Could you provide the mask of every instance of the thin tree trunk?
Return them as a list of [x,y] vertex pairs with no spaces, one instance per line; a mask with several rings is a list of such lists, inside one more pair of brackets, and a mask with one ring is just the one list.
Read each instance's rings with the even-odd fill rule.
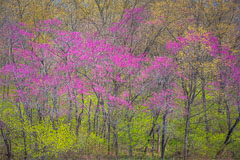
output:
[[8,98],[9,94],[10,85],[7,85],[7,96]]
[[[150,141],[151,139],[150,138],[153,133],[155,129],[156,123],[158,119],[160,112],[159,110],[156,116],[155,120],[154,120],[153,121],[152,128],[148,136],[149,136],[149,140],[148,138],[146,146],[144,150],[144,154],[146,154],[148,149],[148,145],[147,145]],[[154,116],[153,118],[154,119]]]
[[231,103],[229,106],[226,102],[226,108],[227,116],[227,120],[228,130],[232,129],[231,128],[231,113],[230,109]]
[[3,102],[5,99],[5,90],[6,86],[4,84],[3,89],[2,96]]
[[236,120],[234,124],[228,132],[228,133],[225,140],[224,144],[226,145],[228,143],[229,139],[231,136],[231,135],[233,132],[235,128],[238,124],[240,120],[240,101],[237,97],[237,102],[238,114],[238,118]]
[[187,160],[188,154],[188,147],[187,149],[188,141],[188,135],[189,131],[190,117],[190,103],[188,100],[187,108],[187,112],[186,119],[185,128],[184,143],[184,160]]
[[106,138],[106,131],[107,121],[108,117],[107,119],[107,114],[103,106],[102,110],[103,116],[103,122],[101,134],[101,139],[102,137]]
[[119,152],[118,139],[118,135],[116,125],[117,124],[113,125],[113,130],[115,145],[115,155],[117,160],[119,159]]
[[56,129],[55,122],[54,113],[56,115],[56,119],[58,124],[58,116],[57,101],[57,95],[56,97],[57,91],[55,86],[54,90],[54,94],[53,97],[54,95],[53,100],[53,107],[52,114],[53,128]]
[[84,109],[82,107],[82,110],[77,119],[76,133],[76,134],[78,138],[79,133],[79,129],[81,125],[82,118]]
[[205,87],[206,83],[205,85],[205,80],[203,77],[201,82],[202,84],[202,99],[203,103],[204,115],[205,126],[205,130],[207,134],[206,139],[208,142],[209,138],[209,127],[208,120],[207,109],[206,100]]
[[[12,156],[11,151],[11,144],[8,138],[4,132],[3,131],[3,126],[0,126],[1,128],[1,133],[6,147],[8,160],[10,160]],[[1,120],[0,122],[1,124]]]
[[161,149],[161,159],[164,160],[165,147],[166,145],[165,146],[166,142],[165,137],[166,137],[167,127],[167,119],[166,121],[167,117],[167,113],[166,112],[163,116],[163,123],[162,134]]
[[26,138],[26,134],[23,128],[22,133],[23,131],[24,144],[24,160],[27,160],[27,147]]
[[90,99],[89,107],[88,114],[88,122],[89,126],[88,131],[91,132],[91,110],[92,100]]
[[[152,135],[152,139],[153,137],[152,142],[152,159],[154,157],[154,153],[155,139],[155,130],[154,128]],[[153,121],[153,123],[154,123],[154,122]]]
[[108,155],[110,155],[110,146],[111,148],[110,143],[111,138],[110,140],[111,134],[111,111],[109,107],[108,114],[108,134],[107,138],[108,140]]
[[[4,104],[6,91],[6,86],[4,84],[3,88],[2,97],[2,101]],[[7,80],[7,76],[4,76],[4,80],[6,81]]]
[[[70,99],[69,101],[69,105],[68,118],[68,122],[71,123],[72,117],[72,100]],[[70,98],[70,96],[68,97]]]
[[[24,130],[24,126],[22,130],[23,135],[24,145],[24,160],[27,160],[27,149],[26,138],[26,134]],[[24,119],[22,115],[22,112],[21,107],[19,103],[16,103],[16,107],[17,106],[19,110],[19,114],[20,120],[22,123],[23,124],[24,123]]]
[[99,101],[98,99],[97,105],[94,116],[94,121],[93,125],[94,123],[93,130],[96,134],[97,135],[98,135],[99,121]]
[[229,140],[229,137],[230,139],[232,132],[233,134],[233,131],[239,122],[240,120],[240,114],[239,116],[236,120],[234,124],[228,132],[228,133],[225,140],[224,144],[227,144]]
[[158,135],[157,140],[158,138],[157,145],[157,152],[159,155],[160,151],[160,125],[158,125],[157,128],[157,137]]
[[98,136],[99,128],[99,106],[97,106],[97,113],[96,122],[97,120],[96,125],[96,136]]
[[128,122],[128,126],[127,124],[128,128],[128,132],[129,144],[129,157],[132,157],[133,156],[132,151],[133,150],[132,145],[132,140],[133,142],[131,132],[131,125],[130,127],[131,118]]
[[81,94],[82,106],[82,110],[80,114],[78,115],[76,116],[78,116],[77,119],[76,133],[76,134],[78,138],[79,133],[79,129],[81,125],[82,118],[84,110],[85,105],[84,96],[85,95]]
[[182,78],[182,87],[184,90],[184,95],[187,95],[187,101],[185,101],[186,118],[185,128],[184,143],[184,160],[187,160],[188,156],[188,137],[190,125],[190,116],[191,112],[190,107],[191,109],[191,104],[192,104],[196,96],[197,80],[197,76],[198,72],[192,72],[191,75],[191,80],[189,84],[188,83],[188,87],[184,84],[184,80]]
[[78,122],[78,115],[79,109],[77,103],[76,105],[76,100],[74,106],[75,104],[75,117],[77,124]]

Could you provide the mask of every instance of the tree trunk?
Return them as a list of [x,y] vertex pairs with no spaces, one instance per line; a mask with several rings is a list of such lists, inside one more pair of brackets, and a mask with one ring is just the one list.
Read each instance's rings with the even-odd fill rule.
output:
[[[72,117],[72,100],[70,99],[69,101],[69,105],[68,118],[68,122],[71,123]],[[70,96],[68,97],[70,98]]]
[[167,113],[166,112],[163,116],[163,123],[162,134],[161,149],[161,159],[164,160],[165,146],[166,142],[165,137],[166,139],[167,125],[167,119],[166,121],[167,117]]
[[98,99],[97,106],[97,107],[95,111],[94,118],[94,122],[93,125],[94,123],[93,129],[96,134],[96,137],[98,135],[99,125],[99,101]]
[[6,147],[8,160],[10,160],[12,156],[11,151],[11,144],[7,136],[4,132],[3,130],[3,126],[0,126],[1,128],[1,133]]
[[57,91],[55,87],[54,92],[53,103],[52,118],[53,124],[53,128],[56,129],[55,122],[54,113],[56,116],[57,124],[58,122],[58,116],[59,118],[58,114],[57,101],[57,95],[56,97]]
[[187,160],[188,154],[188,147],[187,149],[188,141],[188,135],[189,131],[190,117],[190,103],[188,100],[187,108],[187,112],[186,119],[185,128],[184,143],[184,160]]
[[115,155],[117,160],[119,159],[119,153],[118,140],[118,135],[116,125],[117,124],[113,125],[113,130],[115,145]]
[[[154,153],[155,139],[155,130],[154,128],[152,135],[152,139],[153,137],[152,142],[152,159],[154,157]],[[153,121],[153,123],[154,123],[154,122]]]
[[160,151],[160,125],[158,125],[157,128],[157,134],[158,138],[157,145],[157,152],[159,155]]
[[232,132],[233,134],[233,131],[239,122],[240,120],[240,114],[239,116],[236,120],[234,124],[228,132],[227,136],[225,140],[224,144],[227,144],[229,140],[229,137],[230,139]]
[[82,117],[84,109],[82,107],[82,110],[77,119],[76,133],[76,134],[78,138],[79,133],[79,129],[81,125]]
[[132,140],[133,142],[131,132],[131,126],[130,125],[131,119],[129,119],[128,124],[128,130],[129,144],[129,157],[130,157],[134,156],[132,154],[132,149],[133,151],[132,146]]
[[111,138],[110,140],[111,136],[111,111],[109,107],[108,114],[108,134],[107,138],[108,142],[108,155],[110,155],[110,146],[111,148],[110,144]]
[[[27,147],[26,138],[26,134],[24,130],[24,126],[22,129],[24,144],[24,160],[27,160]],[[16,105],[19,111],[19,115],[21,123],[23,124],[24,122],[24,118],[23,117],[21,108],[20,103],[16,103]]]
[[77,103],[76,105],[76,100],[74,106],[75,104],[75,117],[77,123],[78,121],[78,113],[79,111]]
[[227,120],[228,130],[232,129],[231,128],[231,110],[230,112],[231,103],[229,106],[226,102],[226,108],[227,116]]
[[[184,95],[188,96],[187,97],[187,101],[185,101],[186,120],[185,127],[184,144],[184,160],[186,160],[188,157],[188,137],[190,125],[190,119],[191,105],[193,102],[196,96],[197,82],[197,76],[198,72],[191,72],[190,81],[190,83],[186,84],[189,86],[186,86],[185,81],[186,80],[182,79],[182,87],[184,90]],[[192,68],[190,69],[194,70],[196,69]]]
[[206,83],[205,85],[205,80],[203,77],[201,82],[202,84],[202,98],[203,104],[204,114],[205,128],[206,134],[207,134],[206,139],[208,142],[209,138],[209,126],[208,122],[207,109],[206,100],[205,87]]
[[101,134],[101,138],[104,138],[102,137],[106,138],[106,128],[108,119],[107,114],[103,106],[102,110],[103,116],[103,122]]
[[24,160],[27,160],[27,147],[26,138],[26,134],[23,128],[22,132],[23,132],[24,146]]
[[98,136],[99,128],[99,106],[97,106],[97,113],[96,122],[97,120],[96,125],[96,136]]
[[157,112],[156,117],[154,121],[154,115],[153,117],[153,121],[152,128],[148,136],[149,136],[149,139],[147,141],[146,146],[144,150],[144,154],[146,154],[148,149],[148,143],[149,143],[151,139],[150,138],[153,133],[155,129],[156,123],[158,119],[160,112],[159,110],[158,113]]
[[240,120],[240,101],[237,97],[237,103],[238,113],[238,117],[235,122],[234,124],[228,132],[227,136],[224,143],[226,145],[228,143],[229,139],[231,136],[231,135],[233,132],[235,128],[238,124]]
[[[5,84],[3,87],[2,98],[2,103],[6,102],[5,101],[6,88]],[[4,80],[6,81],[7,80],[7,76],[4,76]]]
[[91,132],[91,110],[92,100],[90,99],[89,107],[88,114],[88,125],[89,123],[88,131]]

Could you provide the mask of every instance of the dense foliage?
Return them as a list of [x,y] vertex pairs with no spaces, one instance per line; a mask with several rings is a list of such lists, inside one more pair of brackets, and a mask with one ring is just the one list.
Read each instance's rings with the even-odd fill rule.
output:
[[240,71],[239,40],[239,5],[236,1],[205,0],[201,1],[179,0],[154,1],[120,0],[116,2],[109,0],[101,1],[97,0],[81,1],[58,1],[46,0],[40,1],[15,0],[11,1],[2,1],[0,37],[0,55],[1,59],[0,68],[1,102],[0,113],[0,147],[1,159],[129,159],[134,158],[179,159],[238,159],[240,146]]

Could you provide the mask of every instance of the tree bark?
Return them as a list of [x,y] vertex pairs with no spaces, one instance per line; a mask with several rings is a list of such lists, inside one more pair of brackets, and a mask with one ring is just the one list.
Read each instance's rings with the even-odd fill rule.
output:
[[160,142],[160,136],[161,138],[160,133],[160,125],[158,125],[157,128],[157,134],[158,138],[157,145],[157,153],[160,153],[160,145],[161,147]]
[[152,135],[152,158],[154,158],[154,152],[155,148],[154,150],[155,144],[155,130],[154,128]]
[[186,119],[185,128],[184,143],[184,160],[187,160],[188,154],[187,146],[188,144],[188,135],[189,131],[190,117],[190,104],[188,101],[187,108],[187,112]]
[[113,132],[115,144],[115,155],[117,160],[119,159],[119,152],[118,139],[118,135],[116,125],[113,125]]
[[129,144],[129,157],[132,157],[133,156],[132,151],[133,150],[132,145],[132,140],[133,142],[131,132],[131,126],[130,125],[131,119],[129,119],[128,124],[128,130]]
[[206,99],[205,88],[206,82],[205,84],[205,80],[203,77],[201,81],[202,85],[202,98],[203,104],[204,114],[205,128],[206,134],[207,134],[206,139],[208,142],[209,138],[209,128],[208,119],[207,110]]
[[238,98],[237,99],[237,103],[238,113],[238,117],[235,122],[234,124],[228,132],[228,133],[225,140],[224,144],[226,145],[228,142],[235,128],[238,124],[240,120],[240,102]]
[[26,134],[23,128],[22,132],[23,132],[24,146],[24,160],[27,160],[27,155],[28,157],[27,152],[27,147],[26,138]]
[[82,107],[82,110],[80,114],[78,116],[77,121],[76,132],[77,138],[79,134],[79,129],[81,125],[82,118],[84,109]]
[[166,137],[167,127],[167,114],[166,112],[163,116],[163,123],[162,134],[161,149],[161,159],[164,160],[165,147],[166,145],[165,146],[166,142],[165,137]]
[[109,107],[108,114],[108,134],[107,138],[108,142],[108,155],[110,155],[110,151],[111,145],[110,144],[111,138],[110,140],[111,136],[111,110]]
[[[72,117],[72,100],[71,99],[69,101],[69,105],[68,118],[68,122],[71,123]],[[69,98],[70,98],[72,97],[69,96]]]
[[[11,143],[7,136],[4,132],[3,130],[4,128],[5,127],[0,124],[1,129],[1,133],[6,147],[7,153],[7,159],[10,160],[12,156],[11,151]],[[0,122],[1,124],[1,120]]]
[[92,100],[90,99],[89,107],[88,114],[88,125],[89,123],[88,131],[91,132],[91,110]]
[[227,120],[228,130],[232,129],[231,128],[231,113],[230,109],[231,103],[229,106],[226,101],[226,108],[227,116]]
[[227,144],[229,140],[229,137],[230,139],[232,132],[233,134],[233,131],[238,124],[240,120],[240,114],[239,116],[236,120],[234,124],[228,132],[228,133],[225,140],[224,144]]
[[97,105],[94,116],[94,121],[93,125],[94,123],[93,129],[96,134],[96,137],[98,135],[99,125],[99,98],[97,104]]

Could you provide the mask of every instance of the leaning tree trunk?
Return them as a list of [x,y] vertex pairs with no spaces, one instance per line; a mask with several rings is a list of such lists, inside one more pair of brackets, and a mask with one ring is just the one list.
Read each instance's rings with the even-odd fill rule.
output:
[[239,114],[237,119],[236,120],[234,124],[228,132],[228,133],[225,140],[224,144],[227,144],[235,128],[238,124],[240,120],[240,101],[238,98],[237,100],[238,114]]
[[231,136],[231,135],[233,132],[235,128],[238,124],[240,120],[240,114],[239,116],[236,120],[234,124],[228,132],[228,133],[225,140],[224,144],[227,144],[229,140],[229,139]]

